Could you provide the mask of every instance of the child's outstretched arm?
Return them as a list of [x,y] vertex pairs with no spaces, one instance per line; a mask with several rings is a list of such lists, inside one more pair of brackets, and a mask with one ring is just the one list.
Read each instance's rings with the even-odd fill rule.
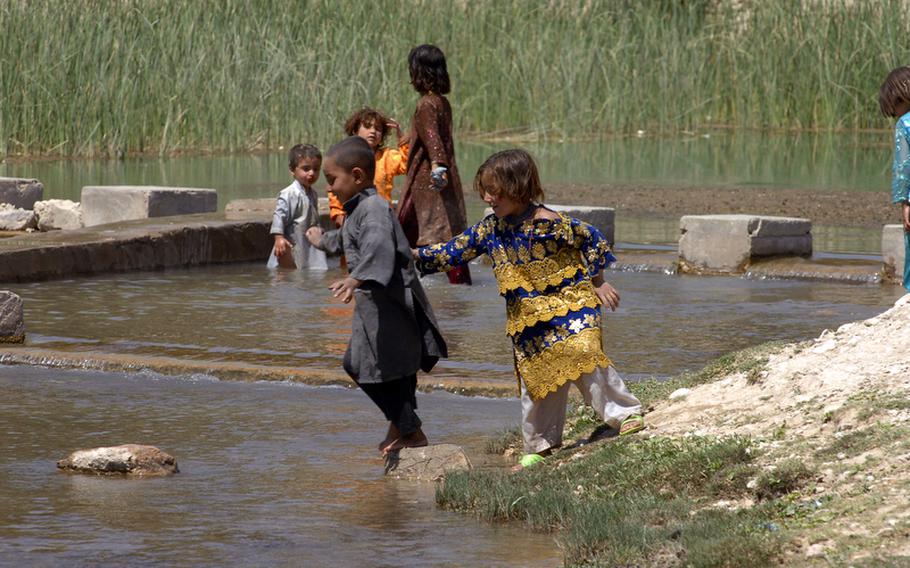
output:
[[488,248],[487,243],[492,230],[492,221],[483,220],[447,242],[426,246],[411,250],[414,256],[416,268],[423,274],[449,271],[459,266],[466,264],[475,258],[487,252]]
[[325,252],[330,255],[340,255],[343,251],[343,242],[341,229],[324,232],[322,228],[317,226],[313,226],[306,230],[305,236],[312,246]]

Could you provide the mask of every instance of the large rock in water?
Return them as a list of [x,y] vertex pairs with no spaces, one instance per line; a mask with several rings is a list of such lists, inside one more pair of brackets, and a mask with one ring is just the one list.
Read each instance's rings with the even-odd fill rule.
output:
[[472,467],[462,447],[451,444],[440,444],[417,448],[406,448],[389,454],[386,459],[385,474],[401,478],[434,481],[444,478],[447,473],[453,471],[469,471]]
[[82,211],[79,203],[68,200],[53,199],[49,200],[36,202],[34,205],[34,211],[37,216],[37,228],[42,231],[57,230],[69,230],[82,228],[83,224],[82,219]]
[[174,474],[179,472],[175,458],[153,446],[133,444],[127,444],[119,446],[104,447],[75,451],[66,458],[57,462],[57,467],[66,471],[106,475],[123,474],[137,476],[165,476]]
[[0,291],[0,343],[23,343],[25,338],[25,330],[23,312],[23,304],[21,298],[17,295],[8,291]]

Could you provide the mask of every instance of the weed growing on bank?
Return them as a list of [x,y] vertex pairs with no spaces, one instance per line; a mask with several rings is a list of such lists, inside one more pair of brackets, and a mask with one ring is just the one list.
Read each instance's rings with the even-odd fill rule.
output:
[[473,513],[488,521],[519,521],[536,531],[557,531],[569,566],[666,565],[723,566],[767,566],[780,556],[783,543],[778,525],[772,522],[774,508],[767,502],[756,507],[730,508],[715,505],[720,501],[767,499],[797,489],[808,476],[786,473],[791,469],[778,469],[781,481],[749,484],[755,477],[755,452],[750,441],[739,437],[716,439],[695,437],[680,439],[634,438],[614,439],[593,449],[583,446],[549,459],[542,465],[515,474],[493,471],[451,474],[437,491],[437,502],[444,508]]

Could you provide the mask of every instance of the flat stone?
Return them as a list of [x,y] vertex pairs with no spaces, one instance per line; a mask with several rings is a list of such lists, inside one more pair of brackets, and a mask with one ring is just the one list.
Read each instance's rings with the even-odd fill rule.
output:
[[46,201],[39,201],[34,204],[34,211],[37,217],[37,226],[40,231],[58,230],[69,230],[82,228],[82,211],[79,203],[68,200],[51,199]]
[[906,250],[903,226],[898,224],[883,225],[881,246],[883,266],[882,269],[882,278],[883,282],[898,284],[902,283],[905,260],[905,250]]
[[165,476],[174,474],[179,472],[176,459],[172,456],[153,446],[133,444],[127,444],[118,446],[95,448],[75,451],[66,458],[57,462],[57,467],[65,471],[105,475],[156,476]]
[[753,259],[762,257],[797,256],[810,256],[812,252],[811,222],[807,219],[748,215],[702,215],[681,217],[680,224],[679,257],[681,270],[685,272],[743,272]]
[[9,291],[0,291],[0,343],[23,343],[25,339],[25,330],[23,308],[23,304],[21,298],[17,295]]
[[0,230],[5,231],[23,231],[36,227],[36,216],[34,211],[20,208],[4,203],[0,203]]
[[122,221],[169,216],[214,212],[217,208],[217,193],[214,189],[148,186],[87,186],[82,188],[81,199],[84,225],[88,227]]
[[44,188],[42,183],[36,179],[0,177],[0,203],[7,203],[17,208],[29,210],[33,209],[34,203],[42,199]]
[[393,477],[430,481],[442,479],[448,472],[457,471],[469,471],[472,467],[463,449],[459,446],[451,444],[439,444],[418,448],[407,448],[389,454],[386,459],[385,474]]

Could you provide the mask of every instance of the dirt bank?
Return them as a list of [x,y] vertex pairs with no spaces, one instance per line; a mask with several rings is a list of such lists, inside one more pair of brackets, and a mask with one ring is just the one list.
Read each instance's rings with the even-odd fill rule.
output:
[[648,415],[650,435],[668,436],[746,436],[757,440],[764,451],[764,466],[772,471],[781,460],[798,458],[818,472],[816,483],[796,501],[810,503],[813,512],[802,519],[800,555],[834,563],[873,558],[884,551],[895,557],[910,558],[910,403],[910,358],[906,352],[910,339],[910,294],[881,316],[844,325],[813,340],[780,348],[716,381],[693,388],[687,396],[661,403]]
[[817,225],[873,227],[900,222],[898,207],[890,205],[890,196],[886,187],[880,192],[858,192],[797,189],[778,189],[747,187],[672,187],[629,184],[553,184],[546,187],[546,200],[553,203],[583,205],[600,205],[614,207],[618,210],[636,216],[672,218],[688,214],[723,214],[746,213],[809,218]]

